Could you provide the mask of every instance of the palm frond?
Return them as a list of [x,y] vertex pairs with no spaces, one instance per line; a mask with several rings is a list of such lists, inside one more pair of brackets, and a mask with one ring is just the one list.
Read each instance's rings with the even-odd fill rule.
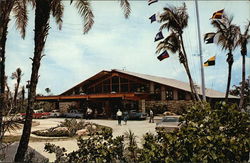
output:
[[172,33],[157,45],[156,52],[156,53],[160,53],[160,52],[165,50],[169,50],[173,53],[175,53],[180,50],[181,46],[180,48],[180,41],[177,34],[172,31]]
[[131,12],[130,4],[129,4],[128,0],[120,0],[120,5],[123,10],[125,18],[127,19],[129,16]]
[[28,22],[28,18],[27,14],[28,14],[26,3],[26,0],[15,0],[13,10],[14,16],[16,20],[15,19],[16,24],[16,28],[19,30],[20,30],[21,37],[24,39],[25,38],[27,22]]
[[164,11],[160,16],[160,22],[166,22],[159,28],[162,29],[167,28],[169,31],[170,29],[180,32],[178,33],[182,33],[182,30],[187,26],[188,22],[188,16],[186,7],[185,2],[182,7],[166,7],[165,6]]
[[92,11],[91,6],[88,0],[77,0],[75,3],[76,8],[77,8],[79,13],[84,20],[84,27],[83,32],[84,34],[88,33],[88,32],[92,27],[94,23],[94,16]]
[[63,22],[62,18],[63,16],[64,8],[63,4],[61,0],[52,0],[51,5],[52,12],[52,16],[55,17],[56,21],[56,22],[59,26],[60,31],[62,27],[62,22]]
[[3,125],[4,129],[4,134],[7,130],[8,132],[15,131],[18,129],[21,129],[20,120],[18,116],[16,115],[14,116],[6,116],[4,119]]

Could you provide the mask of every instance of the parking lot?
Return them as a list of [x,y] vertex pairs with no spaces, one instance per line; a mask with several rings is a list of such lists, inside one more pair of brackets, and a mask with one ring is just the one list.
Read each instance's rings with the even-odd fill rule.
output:
[[[113,129],[113,136],[118,136],[123,134],[127,131],[130,130],[136,135],[137,139],[137,140],[140,144],[142,138],[144,134],[148,132],[155,133],[155,123],[151,123],[150,124],[148,120],[135,121],[137,120],[132,121],[132,120],[128,121],[126,126],[122,121],[122,126],[119,126],[117,120],[107,120],[97,119],[94,119],[90,120],[84,120],[87,122],[91,122],[102,125],[110,127]],[[57,126],[60,122],[64,121],[64,118],[51,118],[47,119],[35,119],[33,120],[40,123],[40,124],[36,126],[32,127],[32,131],[34,131],[48,128]],[[47,141],[60,146],[66,148],[68,152],[70,152],[77,149],[77,143],[76,139],[66,139],[68,140],[63,140],[57,141],[59,140],[51,141]],[[55,156],[51,154],[44,152],[44,145],[46,141],[43,141],[41,142],[30,142],[29,145],[30,146],[40,153],[46,157],[51,161],[55,160]],[[22,131],[23,130],[18,130],[18,131],[8,134],[15,135],[21,135]],[[34,136],[36,135],[31,135]]]

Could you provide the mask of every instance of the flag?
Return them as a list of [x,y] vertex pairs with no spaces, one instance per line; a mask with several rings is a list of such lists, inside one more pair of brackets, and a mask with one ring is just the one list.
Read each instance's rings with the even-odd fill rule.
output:
[[163,31],[161,31],[157,33],[155,37],[155,42],[160,40],[164,38],[162,32]]
[[205,62],[204,61],[204,66],[207,67],[207,66],[211,66],[215,65],[215,58],[217,57],[214,56],[210,58]]
[[159,12],[155,14],[148,18],[152,21],[150,22],[153,23],[155,21],[160,22],[160,13]]
[[224,10],[223,8],[222,10],[220,10],[216,12],[214,12],[212,18],[210,19],[222,19],[223,18]]
[[150,4],[157,2],[159,0],[148,0],[148,5],[152,5]]
[[158,60],[162,61],[164,59],[169,57],[169,55],[167,51],[165,50],[164,52],[160,54],[157,58],[158,58]]
[[207,44],[216,42],[214,40],[216,34],[214,33],[206,33],[204,36],[204,42]]
[[151,21],[152,24],[155,20],[156,22],[156,14],[155,14],[150,17],[149,18]]

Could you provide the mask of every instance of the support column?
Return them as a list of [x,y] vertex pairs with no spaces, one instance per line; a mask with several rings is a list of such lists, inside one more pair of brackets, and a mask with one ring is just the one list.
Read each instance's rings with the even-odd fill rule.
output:
[[163,86],[161,86],[161,98],[162,102],[164,100],[166,100],[166,94],[165,87]]
[[146,112],[145,105],[145,99],[141,99],[143,100],[139,100],[139,111],[143,112],[144,114]]
[[178,92],[175,88],[173,91],[173,98],[174,100],[178,100]]

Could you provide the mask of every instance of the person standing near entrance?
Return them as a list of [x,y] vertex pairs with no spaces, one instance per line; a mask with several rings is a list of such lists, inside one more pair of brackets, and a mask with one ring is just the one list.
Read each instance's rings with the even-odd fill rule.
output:
[[149,114],[150,116],[149,123],[152,123],[150,122],[154,123],[154,114],[152,110],[150,108],[150,113]]
[[119,108],[116,114],[118,119],[118,125],[121,125],[122,115],[122,113]]
[[128,116],[128,112],[126,110],[123,114],[123,119],[126,126],[127,124]]
[[88,107],[86,112],[87,116],[86,119],[91,119],[92,109]]

